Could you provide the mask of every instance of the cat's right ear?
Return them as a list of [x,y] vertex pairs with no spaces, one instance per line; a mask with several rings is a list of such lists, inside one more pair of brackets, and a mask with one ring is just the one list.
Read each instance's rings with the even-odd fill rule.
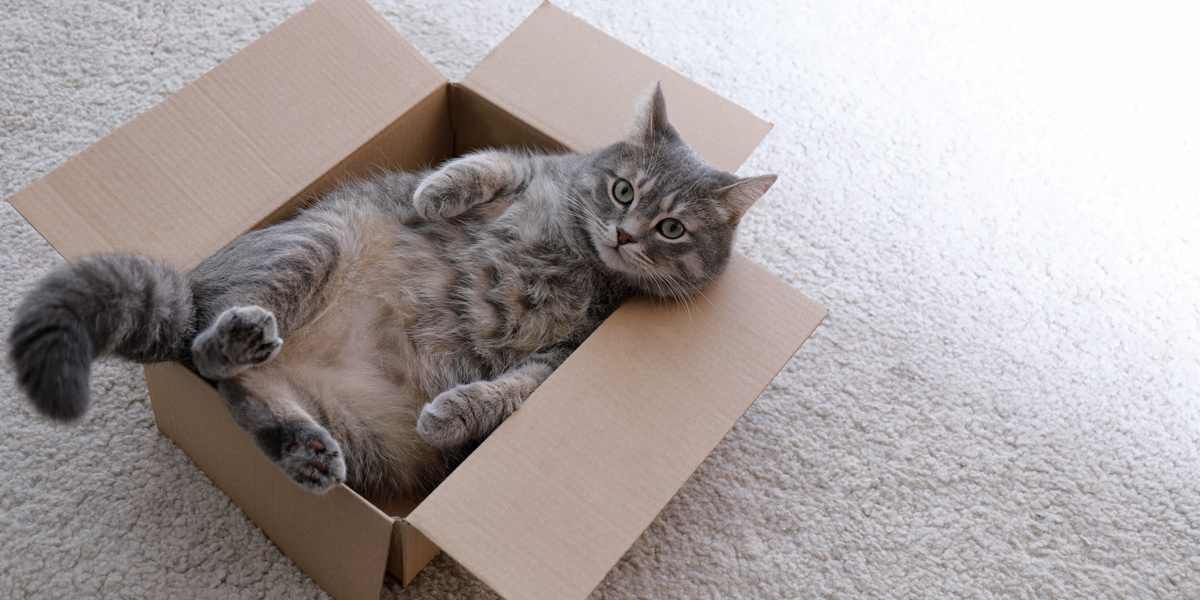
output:
[[668,120],[665,100],[660,83],[656,83],[651,93],[639,102],[633,130],[628,137],[629,142],[639,146],[647,146],[657,142],[678,140],[678,133]]

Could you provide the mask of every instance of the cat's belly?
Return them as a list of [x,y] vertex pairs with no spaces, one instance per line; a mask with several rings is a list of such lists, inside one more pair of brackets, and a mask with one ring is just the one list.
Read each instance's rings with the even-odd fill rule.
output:
[[340,263],[329,283],[332,287],[327,304],[314,318],[287,337],[279,361],[298,379],[328,381],[354,381],[350,385],[368,388],[358,395],[389,396],[415,414],[422,404],[453,385],[492,377],[538,350],[576,338],[589,331],[588,313],[593,297],[587,281],[573,265],[554,256],[554,248],[539,241],[527,241],[494,231],[501,214],[469,224],[436,223],[414,228],[386,218],[364,215],[354,224],[355,234],[342,250]]
[[430,398],[409,376],[415,365],[410,345],[405,342],[402,329],[387,321],[393,310],[369,297],[343,297],[314,320],[288,336],[278,357],[244,375],[243,384],[261,397],[271,397],[277,406],[292,403],[326,427],[346,452],[350,487],[382,497],[426,491],[445,475],[445,462],[439,452],[427,444],[416,432],[416,422],[420,409]]
[[346,259],[331,278],[330,285],[334,286],[328,302],[313,318],[288,336],[276,361],[288,366],[298,379],[313,380],[313,386],[337,385],[343,402],[360,403],[358,399],[387,399],[393,404],[404,404],[413,415],[428,398],[414,383],[414,373],[419,364],[412,344],[406,333],[406,324],[412,321],[416,308],[415,300],[402,283],[410,274],[389,255],[394,251],[378,241],[367,237],[352,251],[345,254]]

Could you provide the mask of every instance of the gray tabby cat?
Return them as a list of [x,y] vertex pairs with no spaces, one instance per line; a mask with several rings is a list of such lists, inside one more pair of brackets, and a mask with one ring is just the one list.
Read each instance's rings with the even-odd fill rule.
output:
[[315,493],[342,482],[378,499],[429,492],[449,472],[447,454],[480,441],[510,415],[621,302],[635,293],[683,300],[713,280],[727,264],[737,223],[749,206],[773,184],[774,176],[741,179],[703,164],[668,123],[662,91],[657,88],[645,105],[631,137],[590,154],[535,155],[493,150],[466,155],[429,172],[388,174],[337,189],[293,219],[243,235],[186,274],[139,256],[97,256],[64,266],[46,276],[19,306],[9,352],[21,386],[39,411],[57,420],[75,420],[87,410],[90,362],[109,353],[139,362],[180,361],[216,385],[236,421],[289,477]]

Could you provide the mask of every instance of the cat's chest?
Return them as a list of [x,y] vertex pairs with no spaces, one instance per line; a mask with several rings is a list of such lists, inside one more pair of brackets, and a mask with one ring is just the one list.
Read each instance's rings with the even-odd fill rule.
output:
[[475,336],[487,345],[505,346],[522,351],[532,351],[576,337],[588,326],[588,318],[595,287],[585,267],[550,249],[523,248],[510,251],[488,253],[479,264],[479,276],[473,279],[472,304],[469,311],[475,326]]
[[571,248],[566,239],[570,234],[548,217],[547,210],[532,203],[520,202],[507,206],[495,206],[496,214],[475,212],[449,223],[432,225],[413,231],[421,238],[405,248],[406,282],[411,288],[413,323],[408,329],[410,338],[423,353],[439,356],[449,354],[487,368],[499,368],[545,347],[577,341],[594,329],[594,299],[600,280],[591,263]]

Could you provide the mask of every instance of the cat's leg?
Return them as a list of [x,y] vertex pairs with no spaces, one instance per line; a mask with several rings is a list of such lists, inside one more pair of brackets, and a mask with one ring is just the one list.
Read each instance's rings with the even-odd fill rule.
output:
[[344,241],[354,234],[353,226],[337,214],[314,212],[298,219],[246,234],[202,263],[190,273],[193,293],[198,305],[197,316],[200,331],[192,341],[190,363],[202,376],[215,380],[226,379],[269,360],[277,354],[286,336],[306,322],[323,307],[329,296],[329,281],[337,266]]
[[534,354],[512,369],[492,379],[458,385],[443,392],[423,407],[417,421],[417,431],[429,444],[441,449],[453,449],[484,438],[519,408],[536,389],[570,353],[569,348],[556,348]]
[[454,217],[462,214],[477,205],[492,201],[499,196],[513,193],[525,186],[532,174],[530,159],[502,151],[488,150],[466,155],[448,162],[426,177],[419,185],[413,195],[413,207],[417,214],[428,220]]
[[346,457],[334,437],[300,406],[288,384],[282,381],[272,381],[272,373],[254,372],[249,377],[238,379],[226,379],[219,382],[218,389],[227,404],[236,423],[251,435],[263,453],[290,478],[306,490],[315,493],[323,493],[347,479]]

